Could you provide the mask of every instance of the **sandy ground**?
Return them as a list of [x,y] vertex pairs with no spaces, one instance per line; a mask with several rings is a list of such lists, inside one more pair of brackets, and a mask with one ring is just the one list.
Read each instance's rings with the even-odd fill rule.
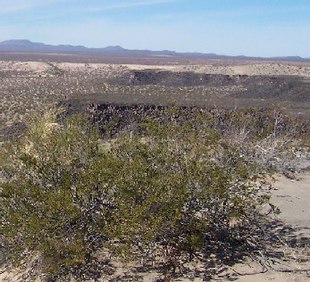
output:
[[257,75],[289,75],[306,77],[310,77],[310,65],[296,65],[280,63],[247,63],[249,64],[235,65],[219,65],[215,64],[197,65],[170,66],[154,66],[132,65],[125,65],[130,69],[136,69],[141,70],[146,68],[149,69],[161,69],[173,71],[188,71],[200,73],[216,74],[233,75],[246,75],[250,76]]
[[[270,201],[280,208],[281,212],[277,217],[285,223],[292,227],[300,239],[301,237],[309,243],[304,247],[309,249],[310,233],[310,173],[309,173],[299,175],[296,181],[282,176],[280,176],[274,186],[276,188]],[[287,282],[294,281],[299,282],[310,281],[310,258],[308,257],[302,260],[292,261],[274,266],[279,271],[270,270],[265,273],[261,273],[254,275],[247,275],[239,277],[236,281],[244,282],[248,281],[259,282],[267,281],[280,282]],[[244,265],[237,265],[233,268],[240,273],[254,273],[257,271],[261,270],[261,266],[249,265],[242,264]],[[288,271],[286,272],[278,272],[281,270]],[[308,269],[308,272],[301,270]],[[296,257],[299,255],[296,251]]]
[[[189,71],[199,73],[215,74],[234,75],[247,75],[251,76],[256,75],[280,75],[299,76],[307,78],[310,78],[310,63],[282,63],[258,62],[260,63],[252,62],[239,64],[225,64],[225,60],[224,63],[220,64],[190,65],[150,65],[128,64],[117,65],[115,64],[99,64],[92,63],[88,64],[82,63],[51,63],[55,66],[63,70],[78,71],[86,71],[114,69],[118,69],[123,71],[130,70],[137,70],[154,69],[180,72]],[[51,64],[44,62],[24,62],[0,61],[0,71],[10,70],[14,69],[16,71],[29,71],[35,73],[47,71],[51,68]]]
[[295,180],[289,179],[283,176],[280,177],[278,182],[276,182],[275,187],[277,190],[273,192],[273,196],[272,201],[280,208],[281,212],[279,216],[284,222],[291,225],[294,227],[304,228],[302,230],[310,236],[310,173],[301,175]]

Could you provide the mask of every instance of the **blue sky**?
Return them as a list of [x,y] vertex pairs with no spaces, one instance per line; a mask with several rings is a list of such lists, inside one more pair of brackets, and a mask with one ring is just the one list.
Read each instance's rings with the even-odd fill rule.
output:
[[180,51],[194,51],[233,55],[272,56],[297,55],[310,58],[310,0],[141,0],[0,0],[0,41],[11,39],[29,39],[33,41],[54,44],[66,44],[83,45],[91,47],[102,47],[110,45],[120,45],[129,49],[146,49],[159,50],[166,49]]

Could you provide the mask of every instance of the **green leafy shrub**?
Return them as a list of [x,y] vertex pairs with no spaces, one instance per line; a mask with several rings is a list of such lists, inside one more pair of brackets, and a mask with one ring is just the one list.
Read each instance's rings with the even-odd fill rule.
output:
[[138,258],[156,261],[154,253],[159,251],[159,256],[170,269],[175,270],[178,261],[191,259],[209,246],[210,240],[229,233],[233,221],[239,225],[246,224],[261,205],[269,200],[263,189],[263,177],[266,172],[265,168],[244,155],[248,144],[233,144],[222,139],[217,131],[201,126],[194,126],[200,122],[199,118],[179,124],[172,122],[162,124],[147,119],[140,125],[142,134],[123,135],[111,140],[102,140],[95,129],[89,125],[84,118],[77,116],[68,117],[61,123],[56,123],[57,111],[52,111],[34,119],[23,136],[17,141],[4,144],[1,150],[1,165],[5,178],[0,185],[0,233],[7,250],[8,261],[22,262],[25,257],[37,256],[42,272],[63,275],[90,262],[98,252],[131,260]]

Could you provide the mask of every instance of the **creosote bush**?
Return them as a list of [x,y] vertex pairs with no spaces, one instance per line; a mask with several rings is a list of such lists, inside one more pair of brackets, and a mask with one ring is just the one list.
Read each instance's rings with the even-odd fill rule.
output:
[[[56,277],[77,271],[83,265],[90,263],[99,252],[106,256],[118,257],[130,260],[140,259],[166,265],[170,271],[175,271],[180,261],[187,261],[203,253],[213,239],[224,236],[236,225],[246,225],[262,205],[268,202],[268,195],[264,188],[264,176],[267,172],[266,167],[256,163],[247,154],[253,154],[252,145],[245,142],[238,144],[224,140],[216,130],[196,125],[202,120],[193,120],[178,124],[173,121],[163,124],[147,119],[140,126],[140,134],[122,135],[110,140],[102,140],[95,129],[81,116],[71,116],[57,124],[57,111],[50,111],[39,117],[35,117],[20,140],[5,143],[1,148],[1,165],[4,178],[0,184],[0,235],[7,252],[7,262],[23,263],[26,258],[34,257],[38,259],[40,271]],[[239,242],[247,243],[240,238]]]

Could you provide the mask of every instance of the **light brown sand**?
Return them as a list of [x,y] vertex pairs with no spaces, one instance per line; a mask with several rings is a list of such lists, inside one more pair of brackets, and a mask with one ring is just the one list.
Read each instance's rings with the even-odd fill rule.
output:
[[[281,212],[278,217],[285,223],[293,227],[297,234],[301,237],[310,239],[310,172],[298,176],[297,180],[289,179],[281,175],[275,185],[276,190],[274,192],[271,200],[276,206],[280,208]],[[301,282],[310,281],[310,259],[308,256],[307,261],[298,261],[298,254],[296,251],[296,262],[291,261],[280,264],[274,268],[278,270],[297,270],[294,272],[280,272],[271,270],[267,272],[254,275],[248,275],[240,277],[235,281],[245,282],[247,281],[260,282],[266,281],[281,282],[286,282],[295,281]],[[240,273],[252,273],[261,269],[261,267],[253,265],[251,267],[244,265],[238,265],[234,267]],[[301,271],[308,268],[309,272]],[[305,247],[309,248],[309,245]]]
[[[191,65],[150,65],[128,64],[108,64],[92,63],[88,64],[82,63],[52,63],[57,67],[66,71],[84,71],[117,69],[121,71],[132,70],[138,70],[153,69],[180,72],[189,71],[199,73],[233,75],[247,75],[251,76],[258,75],[278,75],[299,76],[307,78],[310,78],[310,63],[279,63],[263,62],[257,63],[255,62],[243,63],[239,65],[235,63],[233,64],[228,63],[219,64]],[[47,62],[37,62],[33,61],[27,62],[0,61],[0,70],[4,70],[27,71],[37,73],[46,71],[52,67]]]

